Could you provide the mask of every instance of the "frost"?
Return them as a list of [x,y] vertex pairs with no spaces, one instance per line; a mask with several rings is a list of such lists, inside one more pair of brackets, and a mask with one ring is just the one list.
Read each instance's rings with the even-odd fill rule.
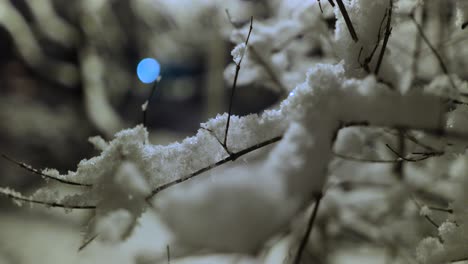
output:
[[148,106],[148,101],[145,101],[145,103],[141,105],[141,107],[142,111],[146,111]]
[[240,43],[242,44],[238,44],[232,51],[231,54],[235,63],[235,64],[239,64],[242,58],[243,57],[246,50],[246,46],[245,43]]
[[440,257],[437,257],[444,251],[444,247],[438,239],[434,238],[426,238],[420,243],[416,251],[417,259],[423,263],[429,264],[434,263],[440,263]]
[[421,207],[419,214],[422,216],[431,216],[431,211],[429,207],[425,205]]

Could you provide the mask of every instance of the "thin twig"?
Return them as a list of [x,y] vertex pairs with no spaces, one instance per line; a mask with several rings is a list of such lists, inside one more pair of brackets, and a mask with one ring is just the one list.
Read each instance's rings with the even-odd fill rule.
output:
[[171,256],[170,249],[169,245],[166,245],[166,251],[167,259],[167,263],[170,264],[171,260]]
[[228,134],[232,112],[232,108],[234,99],[235,91],[237,86],[237,82],[241,64],[248,47],[248,43],[253,27],[253,17],[252,15],[250,22],[250,26],[247,37],[245,41],[245,49],[244,53],[240,56],[239,62],[236,62],[236,67],[235,74],[231,91],[230,102],[229,104],[228,117],[226,125],[224,138],[223,143],[223,144],[227,149],[227,142]]
[[301,240],[298,248],[293,261],[292,263],[295,264],[299,264],[301,260],[302,255],[308,242],[317,214],[323,195],[320,192],[315,198],[315,204],[311,215],[308,222],[306,230]]
[[342,14],[345,21],[347,27],[353,40],[356,42],[359,40],[353,25],[347,11],[345,6],[342,1],[343,0],[336,0],[337,3],[340,11]]
[[288,90],[281,80],[278,77],[274,70],[262,57],[254,47],[250,47],[251,54],[252,54],[254,58],[265,70],[265,71],[273,82],[279,87],[280,91],[281,94],[285,94]]
[[[424,215],[424,218],[437,229],[439,228],[439,226],[432,218],[427,215]],[[419,209],[420,211],[422,207],[412,195],[411,199],[414,203]]]
[[[398,153],[402,154],[400,155],[405,155],[406,151],[406,142],[404,137],[405,131],[404,129],[398,129]],[[403,173],[404,167],[404,163],[402,158],[394,167],[394,171],[400,181],[404,179],[404,171]]]
[[416,144],[417,145],[426,149],[430,151],[439,153],[443,153],[443,151],[439,151],[433,147],[428,145],[427,144],[422,142],[414,136],[407,132],[406,134],[405,132],[405,137],[409,140]]
[[400,159],[385,160],[381,159],[377,159],[363,158],[350,156],[338,153],[334,153],[334,157],[335,156],[342,159],[353,161],[361,162],[378,163],[395,163],[400,161]]
[[168,188],[191,179],[205,172],[222,165],[228,162],[233,161],[240,157],[253,151],[259,149],[263,147],[277,142],[281,140],[283,136],[279,136],[262,142],[240,151],[232,153],[227,157],[215,163],[194,172],[188,175],[160,186],[153,190],[146,198],[148,200],[160,192]]
[[160,82],[161,78],[161,76],[160,75],[156,81],[155,81],[153,85],[150,93],[147,99],[143,105],[142,108],[143,112],[143,116],[142,121],[144,127],[147,127],[147,111],[149,107],[151,100],[156,89],[157,84]]
[[[385,12],[380,23],[377,38],[377,40],[372,51],[371,52],[369,56],[364,59],[364,63],[361,64],[362,67],[369,73],[370,73],[369,63],[370,63],[373,57],[379,46],[381,40],[382,28],[388,13],[386,12]],[[360,59],[363,49],[363,47],[361,47],[358,57],[358,61],[360,61]]]
[[221,142],[221,141],[217,136],[213,130],[209,129],[210,128],[201,127],[201,129],[208,131],[216,140],[223,148],[226,152],[227,154],[231,155],[232,153],[227,147],[227,146],[222,143],[224,142]]
[[438,207],[429,206],[427,207],[431,210],[437,211],[444,212],[451,214],[453,214],[453,209],[440,208]]
[[78,248],[78,252],[83,250],[85,248],[93,241],[98,237],[98,234],[95,235],[86,241]]
[[91,187],[92,185],[93,184],[80,183],[63,179],[50,175],[43,173],[40,171],[25,163],[17,161],[4,154],[0,155],[6,160],[13,163],[22,168],[25,169],[30,172],[40,176],[44,178],[53,180],[62,183],[70,185],[86,187]]
[[425,34],[423,29],[420,24],[416,21],[414,14],[414,10],[409,16],[415,25],[420,35],[424,41],[428,46],[438,61],[439,65],[444,73],[448,78],[451,85],[454,89],[458,90],[456,85],[449,73],[449,71],[442,57],[439,53],[431,43]]
[[[386,144],[385,144],[387,148],[403,161],[410,162],[416,162],[425,160],[432,157],[439,156],[442,154],[440,153],[435,152],[427,153],[421,153],[419,154],[424,156],[423,157],[417,158],[407,158],[403,156],[397,151],[393,149],[390,145]],[[418,154],[420,153],[415,153]],[[401,149],[401,146],[400,147]]]
[[374,72],[376,76],[378,75],[383,59],[388,42],[389,39],[392,31],[391,23],[392,19],[393,1],[394,0],[389,0],[390,6],[388,11],[388,15],[385,34],[381,50]]
[[95,209],[96,207],[97,206],[89,205],[68,205],[62,204],[55,202],[49,202],[45,201],[35,200],[29,197],[26,197],[21,195],[8,192],[6,192],[2,189],[0,189],[0,195],[2,195],[6,196],[11,199],[20,201],[43,205],[53,207],[69,209]]
[[[413,75],[412,79],[413,77],[412,83],[414,83],[417,78],[417,77],[419,70],[419,60],[421,56],[422,46],[422,39],[419,33],[415,37],[415,48],[413,52],[412,58],[411,71]],[[424,28],[427,21],[426,14],[425,2],[422,2],[422,6],[421,13],[422,11],[421,18],[421,27]],[[413,10],[414,13],[417,10]]]

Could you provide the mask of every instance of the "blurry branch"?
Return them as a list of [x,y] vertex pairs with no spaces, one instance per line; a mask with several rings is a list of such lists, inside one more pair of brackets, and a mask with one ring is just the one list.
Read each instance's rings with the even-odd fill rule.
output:
[[[407,149],[406,141],[404,137],[405,133],[405,129],[398,129],[398,154],[402,155],[406,155]],[[402,161],[406,161],[405,159],[401,159],[395,164],[393,169],[399,180],[404,180],[404,162]],[[432,156],[428,155],[423,155],[423,157],[419,159],[413,159],[411,160],[416,160],[418,161],[426,159]],[[386,146],[389,147],[388,143]]]
[[341,159],[352,161],[360,162],[377,163],[395,163],[399,161],[399,159],[387,159],[389,160],[381,159],[365,158],[349,156],[344,154],[336,153],[333,155]]
[[[413,81],[415,80],[419,70],[419,60],[421,57],[422,43],[422,39],[421,34],[416,34],[415,39],[415,47],[412,56],[412,60],[411,69]],[[421,16],[421,27],[424,28],[427,21],[426,10],[424,4],[425,4],[423,1],[422,5],[421,12],[420,18]],[[413,17],[417,22],[416,13],[417,9],[416,11],[415,9],[413,12]]]
[[321,6],[321,1],[319,0],[317,0],[321,13],[323,13],[322,4]]
[[50,175],[43,173],[40,171],[25,163],[17,161],[4,154],[0,155],[6,160],[13,163],[22,168],[30,172],[40,176],[46,179],[50,179],[55,181],[69,185],[72,185],[86,187],[90,187],[93,185],[89,184],[81,183],[70,181]]
[[428,206],[429,209],[434,211],[445,212],[451,214],[453,214],[453,210],[451,209],[442,208],[430,206]]
[[0,187],[0,195],[3,195],[13,200],[43,205],[50,207],[54,207],[68,209],[94,209],[97,207],[93,205],[80,205],[64,204],[56,202],[51,202],[32,199],[34,198],[24,196],[19,193],[11,191],[12,190],[8,189]]
[[[322,4],[321,6],[321,1],[320,0],[316,1],[318,2],[321,13],[323,13]],[[328,0],[329,4],[333,7],[335,6],[334,2],[332,1],[334,0]]]
[[408,132],[405,133],[405,138],[409,140],[415,144],[428,150],[434,152],[443,152],[437,150],[433,147],[429,145],[422,142],[414,136]]
[[170,246],[168,245],[166,245],[166,250],[167,260],[167,264],[170,264],[171,260]]
[[342,1],[343,0],[336,0],[337,3],[340,11],[343,16],[344,20],[352,38],[355,42],[358,42],[359,40],[353,25],[345,6]]
[[253,57],[263,68],[272,81],[277,85],[280,91],[281,95],[283,95],[287,94],[288,89],[286,87],[283,83],[278,76],[279,76],[275,71],[271,65],[262,57],[256,49],[253,46],[249,48]]
[[65,47],[70,48],[75,47],[79,39],[79,33],[74,28],[58,15],[54,9],[53,4],[51,0],[33,0],[28,2],[32,12],[35,17],[35,23],[37,23],[39,30],[48,38],[56,42]]
[[[253,45],[248,47],[246,46],[246,53],[248,48],[252,55],[252,59],[256,61],[264,70],[268,76],[279,89],[282,96],[286,94],[288,90],[282,81],[278,76],[271,64],[264,58],[260,54]],[[274,53],[278,52],[286,46],[298,36],[296,35],[282,43],[273,49],[272,52]],[[240,28],[244,23],[233,21],[227,8],[225,11],[227,15],[229,21],[234,28]],[[236,66],[236,75],[237,73],[237,64]],[[299,33],[300,36],[304,33]],[[249,33],[250,36],[250,30]],[[235,77],[236,78],[237,74]]]
[[301,262],[301,258],[309,240],[315,220],[316,219],[321,200],[322,200],[323,196],[322,194],[318,194],[315,198],[315,204],[311,214],[308,221],[307,226],[296,253],[294,259],[292,263],[295,264],[300,264]]
[[0,26],[4,27],[6,31],[8,31],[12,38],[19,54],[26,64],[41,75],[48,79],[66,87],[72,87],[78,85],[79,77],[78,71],[74,65],[54,60],[43,54],[40,45],[36,39],[33,32],[29,27],[27,23],[23,17],[8,0],[0,0]]
[[387,12],[388,13],[387,20],[386,29],[384,38],[380,54],[374,71],[375,75],[378,75],[383,59],[388,41],[391,34],[392,29],[391,24],[392,20],[393,0],[389,0],[389,5],[390,5]]
[[[226,97],[227,89],[220,89],[220,87],[224,87],[224,78],[223,73],[225,66],[225,55],[227,50],[226,43],[218,30],[209,27],[207,30],[209,40],[206,48],[203,49],[207,64],[207,73],[205,77],[206,86],[203,92],[207,95],[205,98],[206,102],[204,108],[204,117],[208,119],[223,111],[225,107],[223,103]],[[219,17],[214,12],[212,20],[218,21]]]
[[415,25],[420,35],[424,41],[428,46],[438,61],[440,67],[444,73],[448,78],[451,85],[457,91],[457,87],[452,77],[449,73],[449,71],[442,57],[439,53],[431,43],[424,32],[424,31],[421,25],[416,21],[415,14],[414,15],[415,11],[414,9],[410,14],[409,16]]
[[416,162],[428,159],[429,158],[437,156],[441,156],[443,153],[444,152],[439,152],[421,153],[416,153],[423,156],[419,158],[408,158],[401,155],[403,154],[401,154],[404,150],[405,148],[402,142],[404,142],[405,141],[400,139],[402,138],[399,138],[399,151],[393,149],[390,145],[386,144],[385,144],[387,148],[399,158],[398,162],[403,161],[412,162]]
[[98,234],[97,234],[93,236],[87,240],[78,248],[78,252],[82,251],[85,248],[98,237]]
[[[424,215],[424,218],[432,225],[437,229],[439,228],[439,226],[430,216],[426,215]],[[414,203],[421,211],[422,207],[413,196],[412,199],[412,200]]]

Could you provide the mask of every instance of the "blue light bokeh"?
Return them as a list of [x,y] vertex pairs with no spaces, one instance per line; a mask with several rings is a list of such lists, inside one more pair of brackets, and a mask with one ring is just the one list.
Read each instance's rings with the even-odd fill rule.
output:
[[147,84],[150,83],[154,82],[159,77],[160,73],[160,65],[158,61],[152,58],[145,58],[140,61],[137,67],[137,74],[140,81]]

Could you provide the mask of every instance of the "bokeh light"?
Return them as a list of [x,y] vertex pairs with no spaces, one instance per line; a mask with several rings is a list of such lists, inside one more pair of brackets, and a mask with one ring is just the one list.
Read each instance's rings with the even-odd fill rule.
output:
[[146,83],[151,83],[153,82],[159,77],[160,73],[160,65],[158,61],[152,58],[145,58],[140,61],[137,67],[137,75],[141,82]]

